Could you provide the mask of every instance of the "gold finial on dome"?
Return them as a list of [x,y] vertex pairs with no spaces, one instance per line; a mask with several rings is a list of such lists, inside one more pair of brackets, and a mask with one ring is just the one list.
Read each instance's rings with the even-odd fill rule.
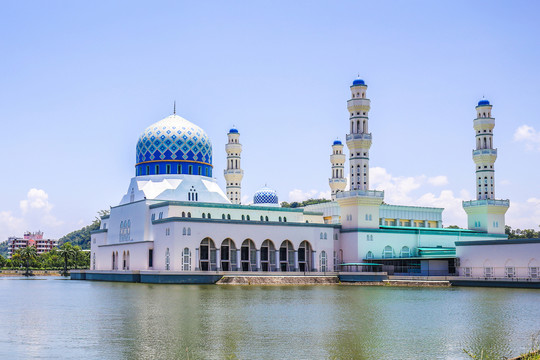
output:
[[176,115],[176,101],[174,101],[173,110],[173,114]]

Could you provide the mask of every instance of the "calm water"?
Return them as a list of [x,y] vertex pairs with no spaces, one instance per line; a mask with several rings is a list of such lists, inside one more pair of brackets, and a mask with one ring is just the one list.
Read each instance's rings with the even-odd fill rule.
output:
[[465,359],[463,349],[491,348],[501,355],[516,355],[530,348],[532,334],[540,330],[540,290],[449,288],[434,289],[344,286],[261,287],[190,285],[157,285],[75,281],[53,278],[21,279],[0,277],[0,359],[34,358],[159,359],[187,358],[200,359]]

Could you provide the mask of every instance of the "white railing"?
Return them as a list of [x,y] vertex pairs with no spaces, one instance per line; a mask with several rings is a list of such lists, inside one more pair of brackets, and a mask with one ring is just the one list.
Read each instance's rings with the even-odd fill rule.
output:
[[369,197],[384,198],[384,191],[370,190],[353,190],[351,191],[339,192],[336,194],[337,198],[343,198],[359,196],[360,197]]
[[497,149],[482,149],[478,150],[472,150],[473,156],[480,155],[497,155]]
[[361,133],[357,134],[350,134],[346,135],[346,141],[355,140],[372,140],[372,134],[370,133]]
[[503,200],[489,199],[485,199],[483,200],[477,200],[463,201],[462,203],[463,207],[467,207],[480,206],[487,205],[502,206],[509,207],[509,200]]

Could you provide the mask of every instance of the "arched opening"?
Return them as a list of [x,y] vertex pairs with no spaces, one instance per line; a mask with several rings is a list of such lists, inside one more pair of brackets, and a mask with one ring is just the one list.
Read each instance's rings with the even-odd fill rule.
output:
[[289,240],[284,240],[281,244],[279,251],[279,255],[280,271],[286,272],[289,271],[295,271],[295,253],[294,248],[292,244]]
[[307,241],[303,241],[300,245],[298,249],[298,262],[299,270],[303,272],[310,271],[312,270],[312,248],[311,244]]
[[363,122],[363,133],[367,133],[367,124],[365,120]]
[[357,120],[357,133],[360,133],[361,132],[360,121],[361,120]]
[[169,248],[166,248],[165,257],[165,268],[166,270],[170,270],[170,253]]
[[112,270],[115,270],[116,261],[114,260],[116,260],[114,251],[112,254]]
[[182,212],[182,217],[186,217],[186,213],[184,212]]
[[489,138],[489,147],[491,150],[492,146],[492,138]]
[[274,271],[276,266],[276,260],[275,262],[276,254],[275,247],[272,241],[267,239],[262,243],[260,252],[261,258],[261,267],[262,271]]
[[126,253],[124,250],[123,254],[122,263],[122,270],[126,270],[127,264]]
[[216,270],[216,248],[213,240],[209,238],[206,238],[201,241],[199,250],[200,252],[199,268],[204,271]]
[[531,258],[528,264],[528,271],[529,277],[534,279],[538,279],[540,275],[540,266],[538,261],[534,258]]
[[372,251],[368,251],[366,255],[366,260],[370,260],[374,258],[374,255]]
[[227,220],[231,220],[231,215],[229,214],[227,214]]
[[237,250],[234,242],[229,237],[222,242],[220,249],[220,267],[222,271],[235,271],[237,268]]
[[242,244],[241,249],[241,271],[256,271],[257,268],[256,250],[254,242],[250,239],[246,239]]
[[127,257],[126,255],[127,261],[126,271],[127,270],[131,269],[130,268],[130,253],[128,249],[127,253]]

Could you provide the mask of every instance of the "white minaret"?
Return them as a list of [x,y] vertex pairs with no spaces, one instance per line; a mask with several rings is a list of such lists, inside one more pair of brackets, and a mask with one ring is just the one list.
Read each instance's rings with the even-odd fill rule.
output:
[[227,154],[227,168],[224,172],[224,176],[226,180],[226,186],[227,196],[232,204],[241,204],[241,183],[243,176],[243,171],[240,164],[242,148],[241,144],[239,142],[239,137],[240,135],[237,129],[231,128],[228,134],[228,142],[225,147]]
[[473,157],[476,167],[476,200],[489,199],[495,199],[495,193],[494,180],[495,173],[494,164],[497,157],[497,150],[493,146],[493,130],[495,126],[495,120],[491,115],[492,106],[488,100],[480,100],[476,109],[476,118],[473,125],[476,136],[476,150],[473,150]]
[[493,146],[493,130],[495,126],[495,120],[491,115],[492,106],[488,100],[480,100],[476,108],[476,117],[473,122],[473,126],[475,131],[475,138],[476,148],[472,153],[475,166],[475,184],[476,200],[467,201],[463,201],[463,207],[468,216],[468,228],[472,230],[481,231],[498,234],[504,234],[505,230],[505,214],[509,207],[509,200],[495,200],[495,171],[494,166],[497,156],[497,150]]
[[340,140],[335,140],[332,146],[332,154],[330,157],[330,161],[332,165],[332,176],[329,180],[329,184],[331,189],[331,196],[333,201],[336,200],[336,192],[343,192],[346,186],[347,181],[344,176],[344,164],[346,159],[343,150],[344,146]]
[[347,106],[350,118],[350,133],[346,136],[347,144],[350,154],[349,160],[350,168],[350,190],[369,190],[369,152],[372,142],[372,135],[368,131],[368,115],[370,108],[370,100],[366,98],[366,94],[367,86],[363,79],[356,79],[350,88],[353,97],[347,102]]

